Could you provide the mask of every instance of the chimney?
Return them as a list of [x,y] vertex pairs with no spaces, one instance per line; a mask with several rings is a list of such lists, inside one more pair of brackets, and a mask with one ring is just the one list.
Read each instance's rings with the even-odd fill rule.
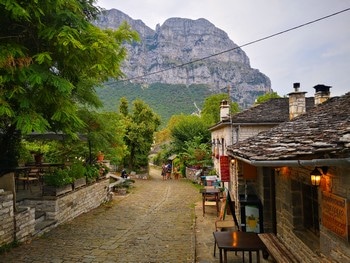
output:
[[220,121],[222,121],[229,120],[230,116],[230,108],[229,104],[227,100],[222,100],[220,106]]
[[330,90],[331,86],[327,86],[322,84],[317,84],[319,85],[314,86],[315,91],[315,95],[314,97],[315,101],[315,105],[316,105],[320,104],[324,102],[330,98]]
[[300,83],[294,83],[293,86],[294,90],[295,91],[288,94],[289,96],[289,119],[291,120],[296,117],[306,112],[306,105],[305,94],[308,92],[303,92],[299,91],[300,85]]

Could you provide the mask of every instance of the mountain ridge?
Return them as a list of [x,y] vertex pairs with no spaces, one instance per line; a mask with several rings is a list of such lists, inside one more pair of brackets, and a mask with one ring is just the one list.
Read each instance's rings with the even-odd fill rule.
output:
[[104,11],[94,23],[99,27],[116,29],[125,20],[133,30],[138,32],[142,41],[138,43],[125,44],[129,54],[122,68],[127,78],[142,85],[147,85],[157,83],[176,85],[205,85],[211,94],[229,92],[232,101],[237,102],[243,109],[252,105],[258,96],[271,90],[271,83],[269,78],[258,70],[251,68],[249,58],[242,49],[231,40],[226,33],[204,18],[200,18],[195,20],[175,17],[169,18],[162,24],[157,24],[155,30],[151,29],[140,19],[135,20],[126,14],[116,9]]

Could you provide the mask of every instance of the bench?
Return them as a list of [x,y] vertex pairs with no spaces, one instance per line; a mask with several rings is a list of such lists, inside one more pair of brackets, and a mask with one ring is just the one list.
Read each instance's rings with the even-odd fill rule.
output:
[[296,263],[300,262],[281,241],[274,233],[260,233],[262,234],[258,234],[258,235],[261,240],[265,245],[269,254],[276,262],[281,263]]

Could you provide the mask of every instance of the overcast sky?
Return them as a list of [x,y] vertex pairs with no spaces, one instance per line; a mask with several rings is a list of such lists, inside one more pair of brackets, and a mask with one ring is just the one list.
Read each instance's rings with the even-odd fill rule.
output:
[[[301,82],[301,91],[307,91],[306,97],[314,96],[314,85],[323,84],[331,86],[331,96],[338,96],[350,91],[350,11],[346,11],[335,16],[263,41],[242,48],[250,59],[251,66],[259,70],[270,78],[272,85],[272,89],[282,96],[287,94],[293,90],[293,82]],[[204,18],[227,33],[232,41],[240,46],[248,43],[343,10],[350,7],[350,0],[213,0],[98,0],[97,5],[106,9],[116,8],[134,19],[140,19],[148,26],[154,30],[157,24],[162,25],[167,18],[177,17],[195,19]]]

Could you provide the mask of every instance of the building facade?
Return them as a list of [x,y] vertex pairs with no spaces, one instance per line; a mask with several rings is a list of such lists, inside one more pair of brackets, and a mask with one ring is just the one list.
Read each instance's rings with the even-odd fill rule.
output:
[[[258,200],[261,204],[257,220],[261,225],[260,232],[274,232],[287,246],[300,262],[350,262],[350,245],[349,241],[350,227],[350,118],[349,110],[350,104],[350,92],[340,97],[322,99],[327,91],[329,95],[329,87],[322,85],[316,85],[315,101],[319,103],[310,110],[293,115],[293,119],[239,143],[228,146],[227,152],[232,162],[232,177],[245,181],[245,187],[237,187],[235,196],[238,204],[245,200]],[[244,228],[249,229],[250,213],[244,219],[241,213],[240,218],[244,220]],[[303,104],[300,98],[296,102],[294,109]],[[238,207],[238,214],[243,211]]]

